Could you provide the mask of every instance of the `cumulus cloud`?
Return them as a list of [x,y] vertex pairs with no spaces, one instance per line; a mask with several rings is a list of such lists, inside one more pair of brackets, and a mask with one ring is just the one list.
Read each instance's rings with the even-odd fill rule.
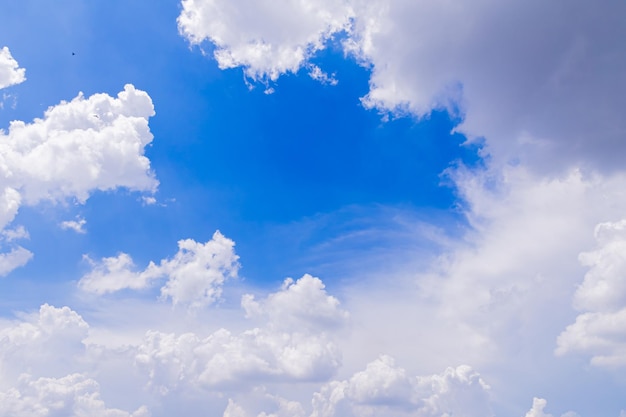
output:
[[[83,204],[94,190],[106,191],[122,187],[137,191],[154,192],[158,184],[150,168],[150,162],[144,155],[145,148],[153,139],[148,126],[148,118],[154,114],[152,102],[147,93],[136,89],[131,85],[126,85],[123,91],[115,98],[105,94],[96,94],[86,99],[80,94],[70,102],[63,102],[46,110],[43,119],[36,119],[31,123],[12,121],[7,132],[0,130],[0,229],[6,228],[13,220],[22,205],[35,205],[42,201],[61,202],[71,198]],[[3,256],[3,274],[27,262],[27,254],[23,248],[15,248]]]
[[[147,333],[144,341],[138,348],[136,363],[150,374],[152,385],[166,391],[182,386],[214,388],[252,384],[262,381],[318,381],[332,376],[340,364],[340,351],[330,336],[345,321],[347,313],[339,308],[339,303],[334,297],[327,295],[320,280],[307,275],[296,281],[288,280],[279,291],[268,295],[265,300],[257,303],[251,295],[244,296],[242,302],[247,314],[265,318],[261,325],[237,334],[223,328],[205,337],[192,333],[178,335],[151,331]],[[321,315],[322,321],[315,322]]]
[[125,289],[139,290],[150,287],[157,280],[168,278],[161,290],[161,296],[166,299],[171,299],[174,304],[184,304],[192,308],[200,308],[215,302],[220,298],[223,284],[227,279],[236,277],[239,268],[238,257],[234,251],[234,242],[216,231],[211,240],[201,244],[191,239],[179,240],[178,245],[179,250],[173,258],[161,260],[158,265],[152,262],[142,271],[136,271],[132,259],[128,254],[122,253],[114,257],[104,258],[98,263],[87,258],[92,264],[93,270],[82,277],[78,284],[82,290],[99,294],[111,293]]
[[320,328],[324,329],[338,325],[343,324],[348,317],[348,313],[339,308],[340,303],[338,299],[326,293],[325,286],[319,278],[306,274],[296,282],[291,278],[286,279],[281,287],[281,291],[268,295],[265,300],[257,301],[253,295],[247,294],[242,297],[242,305],[248,318],[265,317],[273,326],[291,328],[295,326],[300,328],[315,329]]
[[96,94],[86,99],[80,94],[70,102],[62,102],[46,111],[43,119],[35,119],[31,124],[16,120],[10,123],[8,133],[1,132],[0,171],[4,187],[2,199],[2,226],[10,222],[22,203],[32,205],[44,200],[56,202],[69,198],[84,202],[94,190],[110,190],[120,187],[141,191],[154,192],[158,184],[150,168],[150,162],[144,155],[145,148],[153,139],[148,126],[148,118],[155,114],[149,95],[129,84],[114,98],[106,94]]
[[76,220],[70,220],[61,222],[60,225],[61,229],[66,230],[72,230],[77,233],[82,234],[86,233],[86,229],[85,231],[84,226],[86,224],[86,220],[84,218],[78,217],[77,216]]
[[95,417],[149,417],[150,414],[145,406],[131,413],[118,409],[107,408],[104,402],[100,397],[99,386],[96,381],[81,374],[71,374],[60,378],[43,378],[34,379],[28,375],[24,375],[20,380],[18,386],[5,392],[0,392],[0,415],[15,417],[51,417],[55,416],[82,417],[86,416]]
[[595,236],[598,248],[592,251],[580,253],[579,261],[589,269],[574,296],[574,306],[583,312],[577,317],[575,322],[566,328],[559,336],[557,342],[557,355],[572,351],[583,352],[592,355],[591,364],[613,367],[626,366],[626,345],[624,339],[626,324],[626,220],[615,222],[602,222],[595,227]]
[[[525,417],[552,417],[552,414],[545,413],[544,410],[548,402],[544,399],[535,397],[533,400],[533,404],[531,408],[525,415]],[[578,414],[572,411],[569,411],[561,415],[561,417],[580,417]]]
[[327,384],[314,396],[312,417],[395,415],[402,416],[431,417],[455,415],[483,417],[493,415],[489,405],[488,392],[489,388],[477,373],[467,366],[460,366],[456,368],[448,368],[444,373],[423,377],[410,377],[405,370],[396,366],[392,357],[382,356],[376,360],[368,364],[365,370],[354,374],[350,379],[342,381],[333,381]]
[[20,68],[18,63],[11,54],[9,48],[5,46],[0,51],[0,89],[21,83],[26,80],[24,68]]
[[[298,71],[316,51],[323,49],[326,41],[335,33],[347,29],[352,12],[347,1],[317,0],[298,1],[288,0],[275,1],[267,0],[241,3],[222,0],[182,0],[182,12],[178,18],[179,32],[193,44],[200,44],[204,41],[211,41],[215,47],[214,56],[221,69],[243,66],[246,76],[254,80],[276,80],[281,74]],[[317,79],[331,81],[321,72],[312,67],[312,76]]]
[[73,367],[80,358],[84,356],[85,348],[83,341],[87,336],[89,326],[79,314],[67,307],[58,308],[44,303],[37,313],[25,317],[18,322],[11,324],[0,329],[0,366],[3,371],[2,380],[13,379],[22,373],[43,374],[61,376],[74,371]]
[[618,17],[626,12],[624,2],[612,0],[598,8],[588,2],[563,0],[548,3],[536,0],[521,3],[484,0],[470,4],[463,2],[360,0],[333,2],[322,0],[266,2],[232,2],[213,0],[184,0],[178,21],[181,33],[194,44],[209,40],[216,48],[214,55],[221,68],[242,67],[250,78],[268,78],[274,80],[283,73],[297,71],[335,33],[344,32],[343,48],[371,70],[370,91],[362,100],[367,107],[422,116],[437,108],[443,108],[465,117],[458,129],[472,138],[485,137],[488,151],[500,164],[520,160],[542,172],[560,170],[578,164],[598,169],[615,168],[619,166],[624,133],[626,126],[619,110],[626,106],[626,60],[620,40],[626,36],[626,28]]
[[357,17],[357,36],[352,44],[360,58],[373,65],[369,92],[364,101],[366,105],[383,109],[399,109],[423,116],[436,107],[461,107],[464,119],[458,130],[472,137],[485,137],[488,151],[501,163],[515,159],[542,171],[550,171],[577,164],[591,164],[592,168],[602,169],[619,162],[614,153],[623,138],[624,124],[616,110],[624,106],[626,83],[624,72],[626,63],[619,40],[625,33],[626,29],[616,17],[624,13],[624,2],[610,1],[600,10],[583,1],[561,1],[549,3],[534,1],[521,3],[487,0],[470,4],[462,2],[378,2],[385,6],[373,10],[362,23]]

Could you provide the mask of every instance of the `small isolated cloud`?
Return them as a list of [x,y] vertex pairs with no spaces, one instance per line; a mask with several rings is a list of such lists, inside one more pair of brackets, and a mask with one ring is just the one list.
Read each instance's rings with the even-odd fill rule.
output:
[[82,234],[86,233],[86,230],[82,227],[88,222],[83,218],[78,217],[74,220],[64,221],[60,223],[60,227],[64,230],[72,230],[76,232],[77,233]]
[[20,68],[18,63],[12,56],[8,47],[4,46],[0,51],[0,89],[4,88],[24,82],[26,80],[24,68]]
[[0,276],[5,276],[14,270],[28,263],[33,257],[33,253],[26,249],[20,246],[19,246],[6,253],[0,253]]
[[336,85],[338,84],[338,81],[333,74],[330,75],[323,71],[319,66],[311,64],[307,64],[307,68],[309,71],[309,76],[315,80],[316,80],[323,84]]
[[155,197],[151,196],[142,196],[142,200],[145,205],[153,205],[157,203],[157,201]]
[[234,242],[216,231],[211,239],[203,244],[190,239],[178,241],[179,250],[173,258],[161,260],[158,265],[152,262],[143,271],[137,271],[129,254],[122,253],[115,257],[104,258],[99,262],[90,261],[93,268],[91,272],[82,277],[78,284],[83,291],[99,294],[105,294],[127,289],[140,290],[151,286],[158,280],[167,279],[161,290],[161,296],[165,299],[171,299],[174,305],[183,303],[193,309],[203,307],[213,303],[220,298],[225,279],[236,277],[239,268],[238,257],[234,251]]
[[6,242],[11,242],[15,240],[25,239],[29,239],[29,233],[24,227],[20,225],[15,228],[11,229],[3,229],[0,233]]

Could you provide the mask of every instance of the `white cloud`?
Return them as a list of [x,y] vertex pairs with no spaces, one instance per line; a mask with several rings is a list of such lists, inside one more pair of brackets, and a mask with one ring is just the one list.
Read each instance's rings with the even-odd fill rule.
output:
[[24,68],[20,68],[18,63],[12,56],[8,47],[4,46],[0,51],[0,89],[2,89],[17,84],[21,83],[26,80]]
[[295,282],[291,277],[284,281],[280,291],[269,295],[265,300],[257,302],[253,295],[247,294],[242,297],[242,306],[246,312],[246,316],[250,318],[259,317],[267,317],[269,323],[279,328],[286,328],[327,329],[343,324],[348,317],[348,313],[339,308],[340,303],[338,299],[327,294],[323,282],[318,278],[306,274]]
[[0,329],[0,366],[3,371],[0,381],[9,382],[16,380],[21,373],[27,373],[35,375],[62,376],[74,372],[77,365],[85,355],[85,346],[83,342],[87,335],[89,327],[81,316],[67,307],[57,308],[44,303],[37,313],[23,317],[19,322],[9,324]]
[[530,410],[526,413],[525,417],[552,417],[552,415],[544,413],[544,409],[548,402],[544,399],[535,397],[533,400],[533,404]]
[[2,230],[1,234],[4,239],[8,242],[21,239],[29,239],[29,233],[24,227],[20,225],[13,229],[6,229]]
[[82,290],[99,294],[110,293],[125,289],[142,289],[150,287],[157,279],[168,278],[161,290],[161,294],[164,299],[171,299],[174,304],[184,304],[193,309],[206,306],[219,300],[225,280],[236,277],[239,268],[238,257],[234,251],[234,242],[216,231],[211,240],[201,244],[191,239],[181,240],[177,244],[179,249],[174,258],[161,260],[158,265],[152,262],[142,271],[135,271],[134,263],[129,255],[122,253],[115,257],[104,258],[98,263],[87,258],[92,264],[93,270],[80,279],[78,285]]
[[139,367],[147,371],[154,386],[165,392],[176,389],[179,385],[210,388],[239,387],[264,381],[319,381],[332,376],[340,364],[340,351],[330,336],[345,322],[347,313],[339,309],[338,301],[325,293],[323,285],[319,279],[307,275],[296,281],[288,280],[278,292],[269,294],[264,301],[257,302],[249,295],[244,296],[242,303],[248,315],[266,319],[259,326],[237,334],[223,328],[205,337],[190,332],[179,336],[171,333],[148,332],[144,341],[138,348],[136,360]]
[[[154,192],[158,184],[150,168],[150,162],[144,155],[145,147],[153,140],[148,125],[148,118],[154,114],[152,102],[147,93],[135,89],[130,83],[114,98],[106,94],[96,94],[86,99],[80,94],[70,102],[62,102],[46,111],[43,119],[36,119],[31,123],[11,121],[8,132],[0,130],[0,229],[6,228],[14,219],[22,205],[33,206],[42,201],[61,202],[71,197],[83,204],[94,190],[111,190],[121,187],[139,191]],[[23,248],[15,248],[3,257],[3,274],[31,259]],[[66,226],[80,230],[80,219],[77,224],[67,222]]]
[[[215,45],[214,57],[222,69],[242,66],[246,76],[254,80],[274,81],[282,74],[289,72],[297,72],[316,51],[323,49],[325,42],[335,33],[348,28],[351,9],[347,1],[317,0],[296,1],[292,0],[266,0],[240,3],[223,0],[182,0],[183,9],[178,19],[180,33],[193,44],[199,44],[207,40]],[[314,71],[313,75],[319,78],[321,74]]]
[[23,375],[20,379],[18,386],[5,392],[0,392],[0,416],[15,417],[52,417],[56,416],[73,417],[147,417],[151,415],[144,406],[132,413],[117,409],[107,408],[100,396],[98,383],[92,379],[80,374],[71,374],[60,378],[43,378],[34,379],[28,375]]
[[33,253],[26,249],[20,246],[19,246],[6,253],[0,253],[0,276],[5,276],[14,270],[24,265],[30,261],[33,257]]
[[548,2],[536,0],[522,2],[483,0],[469,4],[459,0],[445,2],[421,1],[356,0],[336,2],[322,0],[263,2],[204,0],[184,0],[178,22],[181,33],[194,44],[208,39],[217,47],[214,54],[221,68],[243,67],[248,77],[274,80],[283,73],[294,72],[308,64],[308,60],[335,33],[347,31],[344,48],[371,69],[370,90],[363,100],[366,106],[388,111],[425,116],[434,108],[460,109],[465,119],[458,129],[472,137],[486,137],[487,149],[499,164],[519,160],[541,171],[557,171],[579,164],[598,169],[619,168],[625,122],[619,110],[626,106],[626,59],[620,39],[626,37],[626,28],[618,17],[626,12],[624,2],[609,0],[600,9],[583,0]]
[[78,217],[77,216],[76,220],[70,220],[61,222],[60,225],[61,229],[66,230],[72,230],[76,232],[77,233],[82,234],[86,233],[86,231],[83,226],[86,224],[86,220],[84,218]]
[[141,191],[153,192],[158,184],[150,170],[150,162],[144,155],[145,148],[153,139],[148,127],[148,118],[154,114],[152,102],[147,93],[135,89],[130,83],[114,98],[106,94],[96,94],[86,99],[80,94],[70,102],[63,102],[46,110],[44,119],[36,119],[30,124],[19,121],[11,122],[8,133],[1,133],[2,145],[0,149],[0,172],[4,186],[4,202],[1,206],[6,214],[2,221],[3,226],[11,220],[21,203],[32,205],[44,200],[56,202],[71,197],[83,203],[94,190],[110,190],[120,187]]
[[[552,414],[545,413],[544,410],[548,402],[544,399],[535,397],[533,400],[533,404],[531,408],[525,415],[525,417],[552,417]],[[572,411],[569,411],[561,415],[561,417],[581,417],[577,413]]]
[[493,414],[490,408],[488,393],[489,388],[475,371],[465,365],[454,368],[448,368],[444,373],[425,377],[409,377],[405,370],[396,366],[393,359],[387,355],[380,358],[368,364],[365,370],[354,374],[350,379],[342,381],[333,381],[327,384],[314,396],[312,417],[393,415],[404,416],[429,417],[458,415],[465,416],[489,416]]
[[626,275],[626,219],[616,222],[602,222],[595,227],[595,236],[598,248],[594,251],[581,253],[579,257],[580,262],[589,269],[574,296],[574,306],[583,311],[576,319],[558,338],[557,355],[573,351],[583,352],[592,355],[591,364],[613,367],[626,366],[626,344],[623,337],[626,326],[626,286],[624,282]]

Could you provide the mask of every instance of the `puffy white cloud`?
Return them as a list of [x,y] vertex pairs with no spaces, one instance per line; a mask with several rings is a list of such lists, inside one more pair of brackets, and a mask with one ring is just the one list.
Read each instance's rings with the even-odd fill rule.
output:
[[626,344],[624,340],[626,325],[626,219],[616,222],[602,222],[595,227],[595,235],[598,247],[595,251],[581,253],[579,257],[581,263],[589,268],[581,285],[577,288],[574,298],[574,306],[583,311],[576,319],[558,338],[557,354],[563,354],[569,351],[585,352],[591,355],[593,364],[613,367],[626,365]]
[[77,216],[76,220],[72,220],[64,221],[60,223],[60,227],[65,230],[72,230],[76,232],[77,233],[82,234],[86,233],[86,229],[85,231],[84,226],[86,224],[86,220],[84,218],[78,217]]
[[488,416],[493,414],[490,408],[488,394],[489,388],[477,373],[467,366],[460,366],[456,368],[448,368],[444,373],[425,377],[409,377],[405,370],[396,366],[393,359],[387,355],[368,364],[365,370],[354,374],[350,379],[342,381],[333,381],[327,384],[314,396],[312,417],[389,415],[427,417],[460,415],[461,416]]
[[[86,99],[80,94],[70,102],[63,102],[46,110],[43,119],[36,119],[31,123],[12,121],[7,132],[0,130],[0,229],[4,229],[14,218],[22,205],[35,205],[42,201],[60,202],[72,197],[82,204],[94,190],[111,190],[121,187],[139,191],[154,192],[158,184],[150,168],[150,162],[144,155],[145,148],[153,139],[148,126],[148,118],[154,114],[152,102],[147,93],[136,89],[131,85],[127,85],[116,99],[106,94],[96,94]],[[3,255],[3,275],[27,262],[30,258],[24,248],[14,248],[10,253]],[[67,227],[80,225],[67,223]]]
[[282,328],[328,329],[343,324],[348,317],[348,313],[339,308],[340,303],[338,299],[326,293],[325,286],[319,278],[306,274],[296,281],[290,278],[286,279],[281,287],[281,291],[268,295],[266,299],[261,301],[256,301],[253,295],[247,294],[242,297],[242,306],[246,312],[246,316],[250,318],[259,317],[266,317],[272,326]]
[[99,387],[97,382],[81,374],[72,374],[59,378],[42,378],[34,379],[28,375],[21,376],[18,387],[0,393],[0,416],[23,417],[52,417],[56,416],[79,417],[149,417],[150,415],[146,407],[142,407],[132,413],[117,409],[106,408],[104,401],[100,398]]
[[21,83],[26,80],[24,68],[20,68],[18,63],[11,54],[9,48],[5,46],[0,51],[0,89],[2,89],[17,84]]
[[530,410],[526,413],[525,417],[552,417],[552,415],[544,413],[544,409],[548,402],[544,399],[535,397],[533,400],[533,404]]
[[87,336],[89,326],[79,314],[67,307],[58,308],[44,303],[37,313],[25,317],[17,323],[11,323],[0,330],[0,366],[3,371],[2,380],[16,378],[20,373],[27,372],[33,374],[63,375],[74,371],[73,366],[84,356],[85,348],[83,341]]
[[[330,336],[346,319],[346,313],[340,310],[336,298],[327,295],[320,280],[307,275],[295,282],[288,279],[280,291],[269,295],[264,301],[257,302],[250,296],[244,296],[243,304],[248,315],[254,308],[254,316],[267,318],[262,325],[236,334],[223,328],[205,337],[190,332],[179,336],[153,331],[147,333],[144,342],[139,346],[136,361],[139,367],[149,373],[152,384],[165,392],[183,386],[215,388],[252,384],[262,381],[318,381],[332,376],[340,364],[340,351]],[[317,317],[323,318],[315,323]]]
[[131,257],[127,254],[122,253],[115,257],[104,258],[99,262],[92,262],[93,270],[80,279],[78,286],[85,291],[101,294],[127,289],[141,289],[149,287],[156,280],[167,278],[165,285],[161,289],[162,298],[170,298],[174,304],[184,304],[193,309],[206,306],[220,299],[223,285],[226,279],[236,277],[239,268],[238,257],[234,251],[234,242],[216,231],[211,239],[205,243],[200,243],[190,239],[178,241],[178,251],[172,259],[162,259],[158,265],[152,262],[142,271],[136,271]]
[[596,226],[594,235],[600,248],[594,251],[580,254],[579,259],[582,264],[590,268],[585,277],[583,282],[576,291],[574,302],[575,306],[582,310],[615,310],[626,306],[626,219],[618,222],[607,222],[601,223]]
[[[244,66],[246,76],[254,80],[275,80],[282,74],[289,72],[297,72],[315,52],[323,48],[326,41],[335,33],[347,29],[352,12],[347,1],[317,0],[286,0],[274,1],[270,0],[233,2],[225,0],[182,0],[182,12],[178,18],[179,32],[193,44],[199,44],[207,40],[215,45],[214,56],[221,69]],[[317,79],[331,81],[319,68],[312,68],[312,76]]]
[[133,190],[153,192],[158,184],[150,170],[150,162],[144,155],[145,148],[153,139],[148,126],[148,118],[154,114],[153,104],[148,94],[129,84],[114,98],[106,94],[95,94],[86,99],[80,94],[70,102],[62,102],[46,111],[43,119],[37,119],[28,124],[21,121],[11,122],[8,132],[1,135],[2,143],[0,150],[0,170],[4,191],[2,209],[7,214],[3,220],[3,225],[10,221],[21,203],[32,205],[44,200],[60,201],[71,197],[83,203],[93,190],[110,190],[120,187],[126,187]]
[[[525,417],[552,417],[552,414],[545,413],[544,410],[548,402],[544,399],[535,397],[533,400],[533,404],[531,408],[525,415]],[[572,411],[569,411],[561,415],[561,417],[580,417],[578,414]]]

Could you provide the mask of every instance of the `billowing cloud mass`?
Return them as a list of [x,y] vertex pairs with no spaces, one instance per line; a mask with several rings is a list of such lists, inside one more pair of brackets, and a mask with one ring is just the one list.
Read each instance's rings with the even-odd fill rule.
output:
[[207,39],[216,46],[215,56],[222,69],[241,65],[252,78],[263,76],[274,80],[282,73],[295,71],[304,66],[315,51],[324,47],[331,34],[345,32],[343,48],[371,69],[370,91],[363,99],[365,106],[387,111],[426,116],[432,109],[444,108],[463,115],[463,122],[457,129],[471,137],[486,137],[486,150],[500,162],[521,161],[543,172],[563,169],[574,163],[598,169],[618,168],[626,125],[620,111],[626,106],[626,57],[621,51],[621,41],[626,35],[626,28],[620,17],[626,13],[626,5],[618,0],[609,0],[600,7],[585,1],[565,1],[547,2],[536,0],[523,2],[484,0],[478,2],[388,1],[383,0],[332,2],[321,0],[264,2],[252,4],[211,0],[186,0],[179,18],[180,32],[194,44]]
[[12,220],[21,204],[34,205],[43,200],[56,201],[73,198],[82,203],[96,190],[111,190],[123,186],[132,190],[154,192],[158,184],[150,168],[150,162],[144,155],[145,148],[153,139],[148,126],[148,118],[154,114],[153,104],[148,94],[129,84],[115,98],[105,94],[96,94],[86,99],[80,94],[70,102],[63,102],[46,110],[43,119],[36,119],[31,123],[12,121],[7,132],[2,132],[0,152],[0,170],[3,186],[1,226],[5,225]]
[[0,366],[2,370],[2,376],[0,380],[4,383],[17,379],[23,373],[51,376],[63,376],[69,373],[75,372],[74,367],[85,355],[85,346],[82,342],[87,336],[89,326],[79,314],[67,307],[58,308],[45,304],[40,307],[38,312],[25,317],[19,322],[3,326],[0,330]]
[[224,387],[258,383],[262,381],[320,381],[332,376],[341,363],[341,354],[331,335],[345,324],[347,313],[340,308],[338,300],[326,293],[323,283],[317,278],[306,275],[296,281],[288,279],[278,292],[269,294],[265,300],[257,302],[252,295],[244,295],[241,302],[247,316],[260,317],[259,326],[236,334],[223,328],[206,337],[190,333],[179,336],[149,331],[143,344],[139,346],[136,361],[143,368],[148,369],[153,384],[168,390],[183,384],[208,387]]
[[161,260],[158,265],[152,261],[144,271],[135,271],[132,259],[128,254],[122,253],[114,257],[104,258],[98,263],[87,258],[92,264],[93,270],[82,278],[78,285],[84,291],[102,294],[114,292],[125,289],[146,289],[154,282],[167,277],[167,281],[161,289],[161,297],[172,300],[173,304],[184,304],[192,308],[204,307],[216,301],[220,298],[224,281],[229,278],[235,278],[239,269],[238,258],[234,251],[234,242],[216,231],[211,239],[203,244],[190,239],[178,241],[179,250],[173,258]]
[[[245,319],[242,314],[250,310],[242,308],[241,321],[236,327],[252,323],[258,325],[239,332],[223,328],[207,333],[184,333],[179,335],[149,329],[140,342],[119,347],[95,344],[88,338],[91,328],[81,315],[67,307],[58,308],[45,304],[37,312],[0,325],[0,367],[4,370],[0,379],[0,398],[5,399],[0,406],[0,415],[26,415],[34,410],[43,410],[41,415],[79,415],[128,416],[124,411],[105,408],[98,387],[103,384],[114,398],[127,398],[129,394],[116,389],[118,374],[110,382],[108,369],[126,368],[126,377],[137,382],[131,389],[141,392],[145,389],[157,398],[156,403],[185,395],[202,397],[212,393],[241,392],[244,386],[258,393],[264,385],[290,382],[322,384],[334,375],[341,363],[341,353],[334,339],[347,323],[347,312],[341,308],[337,299],[327,293],[320,279],[307,275],[297,280],[286,280],[282,288],[255,301],[251,295],[244,296],[245,304],[255,303],[255,318]],[[219,401],[214,409],[234,413],[237,406]],[[297,402],[284,400],[284,409],[293,411]],[[148,408],[140,407],[132,416],[148,415]],[[324,319],[313,325],[320,313]],[[290,317],[292,321],[282,322],[281,317]],[[154,415],[163,415],[157,406]],[[282,398],[271,396],[275,401],[282,402]]]
[[[31,122],[15,120],[0,135],[0,277],[27,263],[34,255],[16,242],[29,236],[15,216],[43,203],[86,202],[94,192],[124,189],[141,192],[146,217],[130,232],[119,222],[106,239],[89,235],[103,225],[75,213],[53,220],[58,227],[81,234],[60,233],[66,255],[105,250],[108,257],[87,260],[89,271],[77,281],[65,256],[51,271],[35,270],[21,287],[6,279],[7,299],[38,280],[48,280],[32,297],[1,304],[5,315],[0,318],[0,417],[168,417],[174,415],[240,417],[487,417],[497,415],[536,417],[579,417],[564,402],[600,401],[598,415],[619,415],[624,379],[610,377],[626,366],[626,139],[626,23],[626,2],[569,0],[447,0],[181,0],[177,33],[166,33],[151,13],[141,14],[151,25],[130,18],[136,31],[108,37],[98,57],[94,41],[75,42],[87,52],[61,51],[54,67],[83,84],[112,69],[154,88],[153,96],[165,99],[161,129],[171,141],[153,149],[168,174],[168,201],[177,201],[176,210],[156,201],[158,183],[145,151],[154,138],[147,122],[155,113],[151,96],[128,83],[115,97],[105,93],[60,102]],[[272,205],[273,192],[287,191],[248,180],[268,163],[255,152],[268,143],[267,155],[288,159],[300,170],[309,168],[283,149],[281,140],[295,141],[306,126],[294,124],[279,93],[270,99],[284,113],[286,130],[266,128],[272,121],[247,119],[245,113],[267,97],[255,95],[249,102],[221,79],[177,55],[186,52],[183,39],[195,48],[212,55],[220,69],[241,68],[247,86],[262,85],[267,93],[280,88],[280,77],[300,73],[332,88],[350,76],[364,109],[379,112],[384,121],[400,116],[425,121],[407,135],[418,141],[450,123],[479,149],[463,161],[480,160],[472,166],[454,162],[449,142],[437,157],[451,164],[439,177],[454,190],[412,205],[412,194],[433,192],[434,184],[388,200],[373,187],[366,204],[407,203],[406,232],[385,234],[385,223],[368,215],[367,242],[343,204],[353,204],[350,196],[318,206],[348,214],[317,213],[350,235],[332,257],[319,255],[334,236],[322,229],[307,249],[278,248],[286,239],[259,253],[250,275],[257,277],[268,264],[300,279],[286,278],[281,285],[238,279],[241,268],[234,241],[217,232],[205,243],[185,238],[170,253],[138,266],[146,250],[138,241],[148,227],[197,230],[220,221],[248,240],[238,248],[252,252],[266,234],[271,240],[301,220],[302,212],[286,207],[271,220],[255,208],[250,185]],[[25,81],[25,72],[6,46],[0,50],[0,90]],[[141,43],[112,56],[127,36],[145,33],[165,47],[158,54]],[[259,142],[226,142],[242,132],[226,128],[243,120]],[[215,159],[183,158],[177,146],[214,153]],[[345,73],[327,73],[338,53],[362,66],[338,65]],[[322,100],[301,95],[303,119]],[[192,194],[180,172],[204,175]],[[373,123],[355,132],[354,153],[361,153],[357,140],[375,130]],[[111,245],[132,233],[134,246],[121,252]],[[297,148],[313,162],[323,148]],[[438,110],[447,111],[451,120],[425,122]],[[375,245],[384,246],[384,254],[362,262]],[[432,140],[419,157],[430,158],[439,144]],[[343,179],[344,172],[329,170],[326,181]],[[338,99],[327,110],[344,118]],[[433,223],[429,233],[414,225],[416,220]],[[351,257],[343,270],[333,263],[342,256]],[[50,287],[56,307],[41,300]],[[210,210],[201,203],[200,192],[211,196]],[[101,42],[104,23],[89,35]],[[36,308],[7,319],[7,311]],[[334,129],[333,120],[309,118]],[[369,178],[356,174],[367,191]],[[606,387],[589,388],[604,377]],[[77,24],[73,41],[84,33]],[[189,134],[189,143],[175,140]],[[221,160],[227,150],[236,156]]]
[[581,263],[589,269],[574,296],[574,306],[582,312],[570,326],[559,336],[557,354],[563,354],[570,351],[584,352],[592,356],[591,364],[612,367],[626,367],[626,344],[624,340],[626,325],[626,220],[598,224],[594,230],[598,248],[590,252],[581,253],[579,258]]
[[21,83],[26,80],[24,68],[20,68],[18,62],[13,57],[8,47],[4,46],[0,51],[0,89],[2,89],[17,84]]
[[20,379],[18,387],[10,389],[6,392],[0,392],[0,415],[15,417],[52,417],[56,416],[79,417],[149,417],[150,415],[146,408],[142,407],[134,412],[130,413],[119,409],[107,408],[104,402],[100,397],[99,386],[97,382],[80,374],[73,374],[60,378],[39,378],[34,380],[26,374]]
[[[106,191],[122,187],[137,191],[154,192],[158,184],[150,168],[150,162],[144,155],[145,148],[153,139],[148,126],[148,118],[154,114],[153,104],[147,93],[136,89],[131,85],[126,85],[124,90],[115,98],[105,94],[96,94],[86,99],[80,94],[70,102],[63,102],[46,110],[43,119],[36,119],[31,123],[11,121],[8,132],[0,130],[0,230],[8,226],[14,219],[22,205],[33,206],[43,201],[60,202],[71,198],[83,204],[94,190]],[[2,256],[1,273],[5,274],[26,263],[33,254],[19,247]]]

